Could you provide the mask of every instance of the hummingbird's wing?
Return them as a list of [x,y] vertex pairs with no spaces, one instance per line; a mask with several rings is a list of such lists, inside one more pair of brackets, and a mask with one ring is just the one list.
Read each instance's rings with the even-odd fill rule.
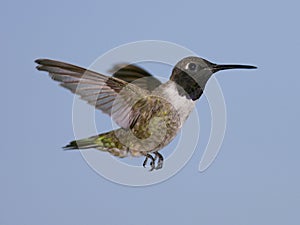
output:
[[78,94],[81,98],[105,113],[110,115],[117,124],[125,129],[130,128],[133,123],[135,123],[139,116],[139,112],[132,109],[132,107],[138,100],[146,96],[149,92],[135,85],[115,77],[109,77],[99,73],[66,63],[47,59],[39,59],[35,61],[38,64],[37,69],[43,71],[49,72],[49,74],[53,80],[60,82],[60,85],[68,89],[73,93]]
[[115,64],[113,68],[108,71],[112,73],[113,73],[112,77],[118,78],[125,81],[129,83],[132,83],[143,89],[150,91],[151,91],[158,87],[161,83],[159,80],[154,77],[148,72],[140,67],[132,64]]

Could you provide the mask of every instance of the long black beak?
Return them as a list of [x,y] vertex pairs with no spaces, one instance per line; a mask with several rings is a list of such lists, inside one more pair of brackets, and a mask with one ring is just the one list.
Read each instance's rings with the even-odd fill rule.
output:
[[249,65],[220,65],[214,64],[212,67],[212,69],[213,73],[217,72],[221,70],[236,69],[256,69],[257,67]]

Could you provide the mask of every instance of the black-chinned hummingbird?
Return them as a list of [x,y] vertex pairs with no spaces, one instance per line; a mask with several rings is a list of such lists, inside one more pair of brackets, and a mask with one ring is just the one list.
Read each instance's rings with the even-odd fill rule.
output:
[[150,159],[150,170],[157,169],[161,169],[163,164],[163,157],[158,151],[170,143],[179,131],[193,109],[196,101],[200,98],[207,82],[212,75],[218,71],[230,69],[255,69],[255,66],[245,65],[220,65],[212,63],[202,58],[191,56],[183,59],[178,62],[173,69],[169,81],[163,84],[142,68],[135,65],[116,65],[114,74],[110,77],[90,70],[66,63],[47,59],[39,59],[35,61],[38,65],[36,69],[48,72],[52,79],[60,82],[60,85],[79,95],[84,100],[112,117],[112,118],[120,128],[94,136],[83,139],[73,141],[64,147],[66,149],[86,149],[93,148],[108,152],[117,157],[136,156],[146,156],[143,165],[144,167]]

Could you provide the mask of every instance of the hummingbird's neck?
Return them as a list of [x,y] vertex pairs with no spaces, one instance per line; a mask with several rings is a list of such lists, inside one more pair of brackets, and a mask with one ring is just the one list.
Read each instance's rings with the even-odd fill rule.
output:
[[178,92],[181,96],[185,96],[189,99],[191,99],[194,101],[198,99],[199,99],[203,92],[205,86],[211,74],[207,76],[195,77],[192,76],[183,71],[176,67],[172,70],[172,74],[170,78],[170,80],[175,82],[177,84],[177,88]]

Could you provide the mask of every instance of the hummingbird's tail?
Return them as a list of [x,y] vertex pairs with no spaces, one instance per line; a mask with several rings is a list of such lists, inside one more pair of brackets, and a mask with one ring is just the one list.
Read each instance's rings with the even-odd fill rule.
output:
[[94,148],[102,151],[106,151],[109,152],[114,155],[119,157],[123,157],[127,156],[128,150],[128,148],[121,143],[117,137],[116,132],[118,132],[122,129],[119,129],[93,136],[86,138],[78,140],[75,140],[71,142],[67,145],[62,148],[66,150],[83,149],[87,149]]
[[97,143],[96,145],[97,140],[100,136],[101,135],[97,135],[88,138],[77,140],[72,141],[67,145],[62,148],[65,150],[83,149],[95,148],[97,147]]

